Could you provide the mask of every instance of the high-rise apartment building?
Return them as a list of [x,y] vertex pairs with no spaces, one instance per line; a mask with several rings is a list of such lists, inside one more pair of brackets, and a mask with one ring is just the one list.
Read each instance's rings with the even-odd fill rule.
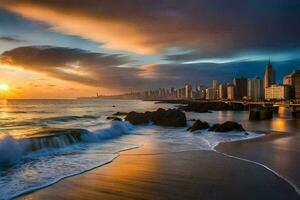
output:
[[247,92],[248,92],[247,96],[251,98],[249,99],[256,101],[260,100],[264,98],[264,94],[263,81],[257,77],[250,79],[248,79],[248,81],[247,88],[248,86]]
[[271,85],[276,84],[276,75],[275,71],[272,66],[270,60],[269,60],[268,64],[266,66],[264,76],[263,85],[264,83],[264,88],[270,87]]
[[247,83],[248,83],[246,78],[242,77],[238,77],[240,78],[234,78],[233,82],[235,89],[235,99],[239,100],[243,100],[241,99],[244,99],[242,98],[247,96]]
[[212,88],[213,92],[212,97],[214,100],[217,99],[218,95],[217,82],[217,80],[213,80],[212,83]]
[[290,86],[286,85],[278,85],[274,84],[269,87],[265,88],[265,99],[268,100],[289,100],[290,92]]
[[185,87],[185,98],[187,99],[191,99],[192,97],[192,86],[189,84],[188,83]]
[[232,100],[236,99],[235,98],[235,86],[232,84],[228,84],[227,87],[227,99]]
[[225,84],[221,84],[220,83],[218,92],[219,96],[219,99],[224,100],[222,99],[227,99],[227,85]]
[[296,98],[294,99],[300,99],[300,70],[292,70],[294,71],[290,74],[284,77],[283,82],[286,85],[290,85],[292,90],[291,97],[292,99]]

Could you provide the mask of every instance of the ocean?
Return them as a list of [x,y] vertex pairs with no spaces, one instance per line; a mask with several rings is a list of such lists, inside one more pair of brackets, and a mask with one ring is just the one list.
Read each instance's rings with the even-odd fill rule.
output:
[[[248,120],[248,112],[221,111],[210,113],[186,113],[188,119],[200,119],[211,124],[232,120],[242,123],[247,130],[248,135],[243,132],[237,132],[225,134],[202,131],[191,133],[184,128],[170,128],[155,126],[150,124],[134,126],[127,122],[113,121],[105,119],[116,112],[143,111],[152,111],[158,108],[175,108],[177,104],[156,104],[150,101],[130,100],[96,100],[9,100],[0,102],[0,199],[9,199],[20,195],[52,184],[64,178],[78,174],[106,164],[116,159],[121,151],[139,147],[150,141],[158,141],[166,144],[165,152],[172,152],[198,150],[210,151],[221,142],[225,142],[248,139],[261,136],[258,131],[274,130],[279,131],[294,131],[299,126],[298,121],[292,120],[289,113],[280,109],[277,117],[270,121],[252,122]],[[188,121],[190,126],[193,121]]]

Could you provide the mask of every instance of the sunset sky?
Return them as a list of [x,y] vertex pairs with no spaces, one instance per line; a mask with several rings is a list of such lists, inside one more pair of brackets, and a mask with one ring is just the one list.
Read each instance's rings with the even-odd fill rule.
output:
[[143,90],[161,87],[181,86],[186,83],[208,85],[212,79],[216,79],[220,82],[229,82],[235,76],[243,75],[247,77],[262,76],[266,62],[270,58],[277,72],[277,78],[280,83],[282,77],[293,69],[300,68],[300,0],[186,0],[77,0],[0,0],[0,84],[6,84],[10,87],[9,91],[0,91],[0,98],[73,98],[79,96],[92,96],[98,92],[107,95],[117,94],[134,90]]

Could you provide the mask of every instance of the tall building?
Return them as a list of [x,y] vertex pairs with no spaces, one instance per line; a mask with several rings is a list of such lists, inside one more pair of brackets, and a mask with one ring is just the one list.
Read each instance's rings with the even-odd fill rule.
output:
[[235,99],[239,100],[243,100],[241,99],[244,99],[242,98],[247,96],[247,83],[248,83],[246,78],[242,77],[238,77],[240,78],[234,78],[233,82],[235,89]]
[[215,92],[214,94],[215,90],[212,88],[207,88],[206,91],[206,99],[209,100],[214,100],[215,99],[214,96]]
[[264,76],[264,88],[270,87],[271,85],[276,84],[276,75],[275,71],[272,66],[270,60],[269,60],[268,64],[266,66]]
[[219,99],[224,100],[222,99],[227,99],[227,85],[225,84],[220,84],[219,87],[219,91],[218,89],[219,93]]
[[187,99],[191,99],[192,97],[192,86],[189,84],[188,83],[185,87],[185,98]]
[[213,99],[217,99],[218,95],[217,82],[217,80],[213,80],[212,83],[212,87],[213,93],[212,96],[213,94]]
[[296,99],[300,99],[300,70],[292,70],[294,71],[290,74],[284,77],[283,82],[285,85],[289,85],[293,88],[290,89],[292,90],[291,94],[291,98],[294,99],[294,98]]
[[248,92],[247,96],[251,98],[251,99],[256,101],[260,100],[264,98],[264,94],[263,81],[257,77],[250,79],[248,79],[248,85],[247,83],[248,88],[247,92]]
[[289,100],[290,92],[290,86],[286,85],[278,85],[274,84],[269,87],[265,88],[265,99],[268,100]]
[[235,98],[235,88],[233,84],[228,84],[227,87],[227,99],[232,100],[236,99]]

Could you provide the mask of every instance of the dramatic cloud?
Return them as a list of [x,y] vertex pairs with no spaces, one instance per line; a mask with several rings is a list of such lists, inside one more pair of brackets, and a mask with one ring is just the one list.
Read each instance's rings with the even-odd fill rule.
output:
[[1,41],[4,42],[12,42],[13,43],[17,42],[21,42],[21,40],[17,38],[7,36],[3,36],[1,37],[0,35],[0,43]]
[[197,57],[213,57],[226,55],[230,52],[237,52],[241,50],[270,49],[282,49],[300,46],[300,28],[299,24],[300,16],[300,0],[294,0],[231,0],[227,1],[193,0],[184,1],[180,0],[158,0],[154,1],[140,0],[87,0],[83,1],[77,0],[42,0],[0,0],[2,7],[27,18],[45,23],[51,26],[53,30],[67,34],[80,36],[100,43],[104,43],[106,48],[142,53],[158,53],[169,47],[181,47],[197,51]]
[[101,86],[111,88],[122,88],[122,83],[126,83],[123,88],[129,87],[136,84],[131,82],[131,79],[137,80],[139,69],[129,67],[125,68],[123,66],[132,62],[128,57],[117,54],[112,55],[88,52],[83,50],[58,47],[44,46],[30,46],[28,47],[22,47],[7,51],[2,54],[1,59],[2,64],[4,64],[18,67],[47,74],[52,77],[58,78],[64,80],[75,81],[84,84],[96,86]]
[[[212,79],[216,79],[221,82],[230,82],[234,76],[240,76],[253,77],[257,75],[262,76],[266,62],[244,62],[219,64],[213,63],[183,64],[163,64],[129,67],[137,63],[126,56],[118,54],[113,54],[95,53],[79,49],[75,49],[49,46],[28,46],[14,49],[4,52],[0,57],[0,63],[7,65],[41,73],[62,80],[75,82],[91,86],[95,86],[113,90],[117,92],[126,92],[132,90],[139,90],[152,89],[162,87],[182,87],[185,83],[190,83],[194,85],[199,85],[201,84],[210,85]],[[275,68],[280,74],[277,78],[282,79],[282,74],[286,74],[296,67],[295,63],[300,63],[299,59],[294,61],[280,62],[274,64]]]

